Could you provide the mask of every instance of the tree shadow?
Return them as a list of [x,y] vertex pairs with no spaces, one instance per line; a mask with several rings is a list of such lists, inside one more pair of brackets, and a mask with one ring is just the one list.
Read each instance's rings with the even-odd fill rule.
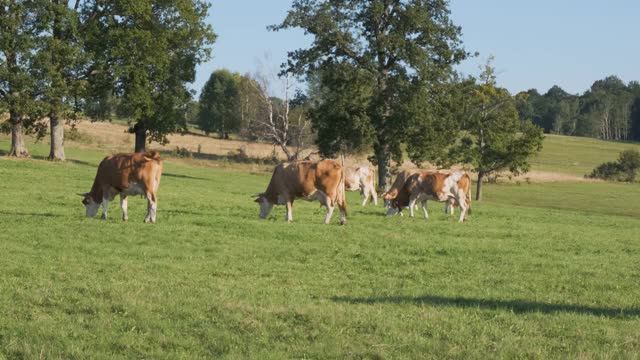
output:
[[61,217],[61,215],[50,213],[34,213],[18,212],[14,212],[0,211],[0,216],[4,215],[9,216],[15,216],[36,217]]
[[201,180],[205,180],[210,181],[211,179],[204,178],[200,177],[196,177],[187,175],[180,174],[166,173],[162,173],[162,176],[177,178],[188,179]]
[[344,302],[352,304],[378,304],[382,303],[399,304],[406,304],[442,306],[451,307],[511,311],[517,314],[532,313],[554,314],[559,313],[571,313],[598,316],[602,316],[612,318],[631,318],[640,316],[640,308],[635,307],[631,308],[615,308],[599,307],[571,304],[559,304],[529,301],[523,300],[508,300],[484,299],[457,297],[448,297],[436,295],[425,295],[417,297],[396,296],[384,297],[359,298],[353,297],[332,297],[331,300],[335,302]]
[[[71,159],[67,158],[64,162],[66,162],[84,166],[97,167],[97,164],[75,159]],[[37,160],[49,161],[48,157],[39,155],[32,155],[31,158]]]

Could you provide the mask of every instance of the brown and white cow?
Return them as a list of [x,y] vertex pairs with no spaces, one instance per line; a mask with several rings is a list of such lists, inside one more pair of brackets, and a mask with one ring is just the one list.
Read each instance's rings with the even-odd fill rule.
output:
[[466,215],[471,209],[471,202],[469,190],[471,183],[469,176],[463,172],[442,173],[440,172],[420,172],[412,175],[408,178],[403,187],[396,197],[392,200],[392,206],[386,214],[392,215],[400,211],[405,207],[409,207],[410,217],[414,216],[414,210],[417,200],[421,202],[424,217],[428,219],[427,204],[427,200],[434,200],[446,203],[444,212],[453,214],[453,207],[457,205],[461,209],[459,221],[464,221]]
[[402,188],[404,187],[407,180],[410,176],[421,171],[422,170],[413,169],[411,170],[405,170],[399,173],[394,182],[389,190],[382,195],[386,207],[390,207],[393,199],[397,197]]
[[372,198],[374,205],[377,205],[377,193],[375,187],[375,167],[359,167],[355,168],[351,167],[345,167],[345,191],[359,191],[363,197],[362,206],[365,206],[369,198]]
[[93,217],[97,214],[99,205],[102,204],[102,219],[106,219],[107,215],[108,202],[114,199],[116,195],[120,194],[120,203],[123,213],[122,217],[124,221],[128,220],[127,208],[128,204],[127,195],[142,195],[146,197],[148,202],[147,211],[144,222],[156,223],[157,191],[159,186],[162,170],[162,162],[159,154],[156,150],[143,153],[119,154],[108,156],[102,160],[98,167],[97,173],[90,192],[81,195],[85,198],[81,201],[85,206],[87,217]]
[[335,205],[340,208],[340,223],[345,225],[347,216],[344,183],[344,175],[342,166],[333,160],[322,160],[320,161],[302,161],[286,162],[278,165],[274,170],[268,186],[265,192],[257,195],[258,199],[254,200],[260,204],[260,218],[266,218],[274,205],[286,205],[286,222],[292,221],[292,208],[294,200],[299,198],[309,201],[318,200],[327,210],[324,223],[329,224]]

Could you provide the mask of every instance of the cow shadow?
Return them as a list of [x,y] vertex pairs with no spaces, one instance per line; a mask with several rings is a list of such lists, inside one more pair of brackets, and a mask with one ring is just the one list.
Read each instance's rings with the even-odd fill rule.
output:
[[400,296],[378,297],[332,297],[331,300],[335,302],[341,302],[353,304],[381,304],[385,303],[394,304],[401,304],[428,305],[444,307],[469,308],[477,309],[510,311],[517,314],[537,313],[548,314],[569,313],[598,316],[612,318],[632,318],[640,316],[640,308],[636,307],[628,308],[613,308],[571,304],[564,304],[540,302],[521,300],[506,300],[490,299],[455,297],[449,297],[437,295],[425,295],[416,297]]
[[34,217],[61,217],[61,215],[50,213],[36,213],[18,212],[14,212],[0,211],[0,216],[4,215],[7,216],[13,216]]

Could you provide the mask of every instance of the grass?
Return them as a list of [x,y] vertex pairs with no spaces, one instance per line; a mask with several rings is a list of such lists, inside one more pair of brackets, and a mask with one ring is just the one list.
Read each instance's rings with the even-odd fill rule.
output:
[[[382,216],[382,207],[359,207],[357,194],[349,193],[349,225],[322,225],[324,215],[317,203],[295,202],[293,224],[285,224],[283,207],[276,208],[269,220],[258,220],[258,210],[250,195],[266,188],[268,174],[188,165],[167,159],[159,193],[158,224],[143,224],[145,202],[137,197],[129,202],[129,223],[121,223],[119,207],[112,202],[108,220],[86,219],[77,192],[88,191],[103,151],[67,148],[68,163],[0,158],[0,358],[84,359],[89,358],[228,358],[232,359],[331,358],[635,358],[640,351],[640,266],[640,185],[596,183],[564,183],[521,185],[486,185],[485,201],[473,204],[472,218],[462,225],[443,215],[441,204],[430,203],[431,220]],[[46,156],[46,144],[29,147],[34,156]],[[8,140],[2,137],[0,148],[8,148]]]
[[590,173],[596,167],[605,162],[617,160],[619,153],[627,149],[634,148],[640,151],[640,144],[628,142],[620,142],[606,141],[590,138],[576,137],[556,135],[546,135],[544,141],[543,148],[539,155],[532,160],[532,169],[542,171],[583,176]]

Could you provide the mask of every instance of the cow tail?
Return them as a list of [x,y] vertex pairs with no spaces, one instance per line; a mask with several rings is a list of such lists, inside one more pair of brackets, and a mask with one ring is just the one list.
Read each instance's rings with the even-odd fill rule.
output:
[[470,178],[467,174],[467,176],[469,179],[468,184],[469,182],[468,190],[466,196],[466,198],[468,209],[467,211],[469,215],[470,214],[472,213],[471,204],[471,199],[472,195],[471,191],[472,187],[472,183]]
[[341,177],[338,185],[337,198],[337,203],[340,208],[344,211],[345,216],[347,216],[346,200],[345,181],[346,177],[344,161],[344,154],[342,154],[341,161],[341,171],[340,175]]

